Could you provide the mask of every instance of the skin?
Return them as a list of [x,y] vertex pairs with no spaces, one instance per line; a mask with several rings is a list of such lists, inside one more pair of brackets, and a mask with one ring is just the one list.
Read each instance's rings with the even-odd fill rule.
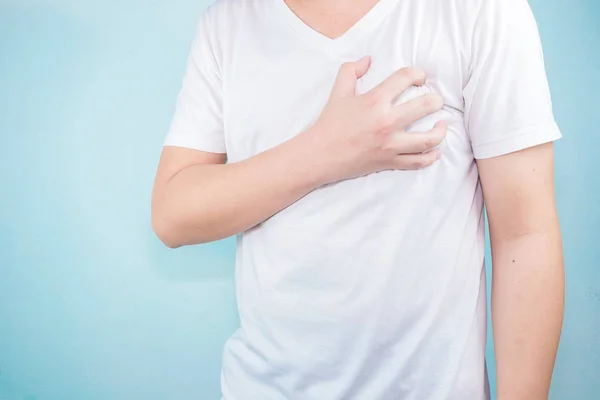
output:
[[[424,168],[435,162],[439,156],[438,151],[425,151],[442,142],[447,128],[442,122],[429,132],[408,135],[402,130],[411,123],[441,108],[444,101],[437,95],[428,95],[396,107],[392,107],[392,100],[409,87],[424,84],[425,73],[418,69],[402,69],[371,91],[360,96],[355,95],[357,81],[369,69],[369,57],[341,67],[329,100],[316,124],[283,144],[241,162],[226,164],[226,155],[165,146],[159,165],[152,198],[152,222],[157,235],[168,246],[173,248],[218,240],[242,232],[263,221],[322,185],[387,169],[403,170]],[[547,400],[561,330],[564,302],[564,272],[560,230],[555,203],[553,145],[545,144],[506,155],[477,161],[489,221],[493,263],[492,290],[492,317],[497,369],[497,394],[499,400]],[[309,26],[330,38],[339,37],[372,7],[377,0],[288,0],[288,5]]]
[[561,331],[564,305],[564,270],[560,229],[556,209],[554,188],[553,147],[550,143],[503,156],[478,161],[479,170],[489,222],[492,253],[492,320],[497,370],[497,391],[499,400],[547,399]]

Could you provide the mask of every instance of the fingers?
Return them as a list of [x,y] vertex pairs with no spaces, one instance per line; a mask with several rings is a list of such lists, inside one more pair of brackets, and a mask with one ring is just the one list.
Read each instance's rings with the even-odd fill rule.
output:
[[394,160],[393,168],[399,170],[416,170],[425,168],[433,164],[440,159],[441,155],[441,151],[438,149],[436,149],[425,153],[413,154],[405,154],[397,156]]
[[440,144],[445,139],[447,130],[447,123],[444,121],[439,121],[429,132],[420,132],[408,133],[404,132],[396,134],[391,137],[391,142],[390,146],[399,154],[410,154],[427,152]]
[[356,78],[357,80],[361,78],[366,74],[369,69],[371,64],[371,60],[370,56],[364,56],[359,60],[355,62],[355,68]]
[[356,95],[357,81],[366,74],[370,66],[371,59],[368,55],[355,62],[348,62],[341,65],[332,90],[331,95],[333,97],[347,97]]
[[436,93],[423,95],[400,105],[393,107],[392,111],[399,127],[404,128],[425,117],[443,108],[444,104],[444,100],[442,96]]
[[374,96],[380,101],[391,102],[395,99],[410,87],[413,86],[420,86],[424,84],[426,78],[426,74],[422,69],[416,68],[402,68],[391,75],[380,84],[367,93]]

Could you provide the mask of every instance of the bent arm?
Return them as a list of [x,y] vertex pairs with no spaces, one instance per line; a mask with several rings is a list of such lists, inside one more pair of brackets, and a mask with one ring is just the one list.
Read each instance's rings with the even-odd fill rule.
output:
[[553,144],[546,144],[503,156],[478,161],[480,174],[489,221],[493,263],[492,302],[492,318],[497,370],[498,400],[547,400],[562,324],[564,301],[564,273],[560,230],[555,204],[553,162]]
[[[394,107],[391,101],[410,86],[423,83],[425,74],[415,69],[403,68],[364,95],[356,95],[357,80],[365,74],[371,62],[367,56],[358,61],[341,65],[328,102],[316,123],[306,131],[271,149],[240,162],[225,164],[226,155],[210,153],[173,146],[165,146],[159,166],[153,192],[152,211],[153,227],[160,239],[170,248],[215,241],[245,231],[270,217],[316,188],[328,183],[361,176],[387,169],[417,169],[427,167],[440,158],[437,151],[427,151],[439,144],[445,138],[445,124],[439,123],[428,132],[406,134],[404,129],[416,121],[440,109],[444,105],[440,95],[426,95]],[[191,126],[202,125],[192,121]],[[188,136],[185,143],[191,143]]]
[[152,223],[155,231],[164,244],[172,248],[215,241],[231,236],[257,225],[321,185],[322,168],[311,162],[309,135],[299,135],[288,142],[243,161],[225,164],[226,155],[205,152],[184,148],[165,146],[160,160],[152,197]]

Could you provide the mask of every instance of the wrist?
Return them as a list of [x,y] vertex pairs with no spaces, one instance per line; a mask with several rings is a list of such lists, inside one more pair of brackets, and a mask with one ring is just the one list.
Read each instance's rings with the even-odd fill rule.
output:
[[309,185],[313,186],[313,189],[335,181],[333,172],[334,170],[330,155],[323,140],[324,133],[318,126],[314,126],[294,137],[289,143],[291,152],[290,158],[294,164],[298,168],[298,172]]

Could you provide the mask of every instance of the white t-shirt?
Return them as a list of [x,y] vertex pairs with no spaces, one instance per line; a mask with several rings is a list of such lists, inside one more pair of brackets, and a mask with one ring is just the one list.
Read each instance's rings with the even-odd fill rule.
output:
[[254,228],[237,236],[236,286],[241,328],[229,339],[223,354],[222,393],[224,400],[475,400],[489,398],[485,368],[486,316],[483,204],[475,159],[493,157],[558,139],[561,135],[554,120],[536,23],[526,0],[382,0],[345,35],[333,41],[308,27],[280,0],[219,0],[201,16],[172,125],[164,144],[227,154],[231,164],[283,143],[312,125],[326,102],[340,64],[371,54],[373,66],[359,84],[359,93],[366,92],[402,66],[416,66],[425,69],[429,78],[424,88],[411,87],[399,102],[433,90],[445,97],[444,109],[411,126],[411,131],[429,130],[439,119],[449,122],[440,162],[420,171],[386,171],[321,187]]

